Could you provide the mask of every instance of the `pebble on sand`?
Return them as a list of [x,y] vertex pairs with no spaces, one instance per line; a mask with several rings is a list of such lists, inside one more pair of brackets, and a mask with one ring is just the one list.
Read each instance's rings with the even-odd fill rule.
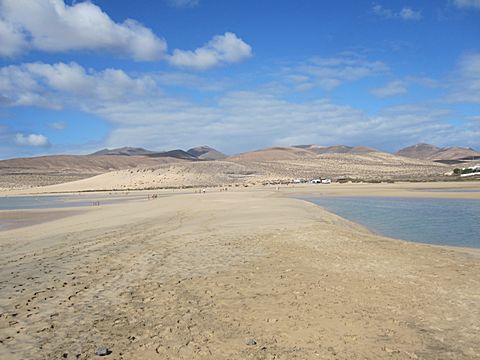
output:
[[248,339],[246,343],[246,345],[252,346],[257,344],[256,340],[254,339]]
[[95,355],[100,356],[106,356],[110,354],[111,354],[111,350],[110,350],[106,347],[100,347],[96,349],[95,354]]

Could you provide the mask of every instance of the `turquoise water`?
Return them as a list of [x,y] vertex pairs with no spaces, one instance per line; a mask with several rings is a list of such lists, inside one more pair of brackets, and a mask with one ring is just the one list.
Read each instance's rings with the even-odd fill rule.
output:
[[330,197],[316,198],[310,197],[303,199],[321,206],[334,213],[349,220],[363,225],[384,236],[423,243],[456,246],[480,248],[480,200],[458,199],[441,199],[382,197]]

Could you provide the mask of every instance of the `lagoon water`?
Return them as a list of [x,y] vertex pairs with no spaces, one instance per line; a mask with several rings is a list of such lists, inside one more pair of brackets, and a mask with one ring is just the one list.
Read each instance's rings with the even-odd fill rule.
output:
[[390,237],[422,243],[480,248],[480,200],[457,199],[405,198],[387,197],[329,197],[317,198],[310,197],[304,199],[321,206],[334,213],[349,220],[366,226],[377,233]]
[[67,207],[87,206],[92,204],[91,200],[87,201],[71,196],[17,196],[13,197],[0,197],[0,210],[9,210],[32,209],[62,208]]
[[144,199],[148,196],[146,195],[133,195],[125,196],[121,194],[116,195],[59,195],[37,196],[22,196],[0,197],[0,210],[16,210],[39,209],[48,209],[72,207],[92,206],[94,202],[99,202],[103,205],[111,204],[117,202]]

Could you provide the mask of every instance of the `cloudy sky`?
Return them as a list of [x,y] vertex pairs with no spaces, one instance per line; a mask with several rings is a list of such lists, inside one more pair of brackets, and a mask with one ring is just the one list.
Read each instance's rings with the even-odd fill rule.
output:
[[190,147],[207,144],[227,153],[234,153],[275,145],[308,144],[332,145],[336,144],[365,145],[391,151],[420,141],[442,146],[461,145],[480,149],[480,0],[396,1],[339,0],[335,1],[298,0],[117,0],[67,1],[59,0],[0,0],[0,158],[59,153],[88,153],[105,147],[140,146],[155,150]]

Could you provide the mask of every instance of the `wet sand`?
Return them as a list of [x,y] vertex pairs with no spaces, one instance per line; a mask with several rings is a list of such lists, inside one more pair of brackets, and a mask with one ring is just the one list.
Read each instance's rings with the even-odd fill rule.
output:
[[60,219],[64,217],[72,216],[80,213],[82,210],[61,209],[63,210],[26,210],[4,211],[0,211],[0,231],[9,230],[22,227],[29,226]]
[[[275,191],[263,189],[168,196],[151,201],[140,201],[93,208],[79,214],[31,226],[0,232],[0,359],[94,359],[96,347],[107,346],[112,352],[108,359],[476,359],[480,357],[479,331],[480,313],[480,251],[439,247],[387,239],[303,201],[284,197],[291,192],[308,191],[299,188]],[[319,191],[340,191],[381,193],[373,187],[351,187],[350,191],[335,187]],[[413,192],[414,185],[385,189],[386,196]],[[445,196],[437,192],[431,196]]]

